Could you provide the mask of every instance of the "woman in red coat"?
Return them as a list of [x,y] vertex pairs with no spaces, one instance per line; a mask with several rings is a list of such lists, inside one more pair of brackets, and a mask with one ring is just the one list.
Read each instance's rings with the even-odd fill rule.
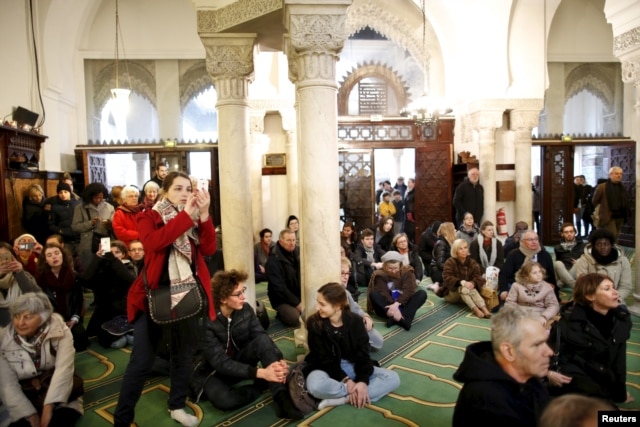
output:
[[[216,247],[216,238],[214,226],[209,216],[210,196],[206,190],[193,189],[188,175],[181,172],[171,172],[163,181],[163,199],[152,208],[137,215],[137,228],[146,253],[144,267],[149,288],[154,289],[159,286],[193,281],[193,275],[197,273],[206,296],[207,305],[202,316],[207,315],[210,320],[216,320],[211,290],[209,273],[203,257],[214,254]],[[134,409],[140,397],[146,377],[150,373],[156,353],[157,345],[163,334],[170,334],[171,386],[168,403],[171,418],[185,426],[196,426],[199,419],[184,411],[192,358],[201,326],[201,316],[195,316],[163,327],[155,323],[149,316],[143,274],[139,274],[129,290],[127,301],[128,317],[134,328],[135,343],[123,380],[117,407],[114,414],[114,426],[129,426],[134,420]]]
[[137,225],[136,215],[144,209],[144,205],[138,203],[139,193],[138,188],[131,186],[125,186],[122,190],[123,203],[116,208],[112,221],[112,225],[114,233],[117,239],[123,241],[127,248],[132,240],[139,240],[139,233]]

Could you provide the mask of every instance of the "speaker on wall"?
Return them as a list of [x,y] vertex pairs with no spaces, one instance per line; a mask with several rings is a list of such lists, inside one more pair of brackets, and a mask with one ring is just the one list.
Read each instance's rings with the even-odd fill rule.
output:
[[13,120],[20,125],[26,124],[32,127],[36,124],[39,116],[37,113],[31,111],[20,106],[18,106],[13,113]]

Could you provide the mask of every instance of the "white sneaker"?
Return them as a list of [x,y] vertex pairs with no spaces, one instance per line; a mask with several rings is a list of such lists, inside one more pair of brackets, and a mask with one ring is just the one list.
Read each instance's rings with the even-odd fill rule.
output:
[[189,414],[184,411],[184,409],[179,409],[175,410],[170,410],[170,415],[172,419],[186,427],[196,427],[199,423],[199,419],[195,416]]

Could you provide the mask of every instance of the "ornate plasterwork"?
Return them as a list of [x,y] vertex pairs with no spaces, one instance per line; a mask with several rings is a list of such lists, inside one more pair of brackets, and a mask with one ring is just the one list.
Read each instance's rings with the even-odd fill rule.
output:
[[[369,77],[374,77],[382,79],[391,87],[397,99],[398,106],[406,106],[410,101],[410,97],[408,85],[398,74],[398,72],[393,70],[390,65],[372,62],[359,64],[347,75],[339,85],[338,98],[338,115],[348,115],[348,100],[351,92],[355,85],[363,79]],[[398,114],[399,112],[393,112]]]
[[430,24],[427,21],[426,36],[427,46],[423,46],[422,39],[422,32],[410,26],[400,16],[392,14],[390,10],[381,9],[378,5],[367,3],[355,8],[350,8],[347,18],[346,25],[347,34],[353,34],[367,26],[374,29],[381,34],[409,51],[410,55],[415,58],[421,65],[427,67],[424,71],[427,76],[429,76],[429,66],[431,55],[431,45],[438,40]]
[[207,73],[205,61],[202,61],[190,67],[185,73],[180,76],[179,93],[180,91],[180,105],[182,111],[192,99],[205,90],[212,86],[212,79]]
[[572,70],[565,78],[565,102],[575,95],[583,90],[586,90],[592,93],[602,101],[608,111],[613,111],[615,100],[615,88],[614,83],[616,79],[617,71],[617,66],[610,64],[583,64]]
[[640,27],[636,27],[619,35],[614,38],[614,54],[619,57],[627,52],[637,49],[640,49]]
[[531,130],[539,124],[540,110],[535,110],[514,110],[510,111],[510,129],[516,131],[523,132],[529,136],[529,141],[530,139]]
[[632,83],[636,87],[640,87],[640,55],[633,57],[622,61],[621,65],[622,67],[622,78],[623,82],[628,83]]
[[254,70],[253,53],[253,45],[234,45],[214,44],[204,43],[206,52],[206,68],[208,73],[215,79],[222,77],[241,77],[252,78]]
[[289,34],[291,46],[299,53],[339,53],[342,49],[347,36],[345,27],[346,15],[313,15],[291,14],[289,24]]
[[214,10],[197,10],[197,27],[199,33],[206,32],[214,33],[224,31],[224,30],[255,19],[283,8],[284,0],[239,0],[222,8]]
[[[153,61],[138,61],[126,60],[126,69],[121,63],[120,68],[125,70],[124,74],[121,74],[119,78],[120,86],[128,88],[130,80],[132,91],[146,99],[156,108],[157,103],[156,98],[156,86],[155,77],[150,70],[155,69],[151,65]],[[115,63],[109,62],[104,68],[100,69],[94,81],[94,105],[95,111],[102,111],[105,105],[112,95],[110,91],[115,85]],[[102,63],[96,61],[94,67],[100,67]],[[145,67],[145,64],[150,64],[149,68]]]

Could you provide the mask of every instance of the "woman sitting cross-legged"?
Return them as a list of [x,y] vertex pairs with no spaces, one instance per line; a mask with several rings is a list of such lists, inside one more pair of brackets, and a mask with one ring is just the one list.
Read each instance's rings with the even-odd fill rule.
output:
[[398,252],[390,251],[382,256],[383,265],[381,270],[376,270],[372,276],[368,294],[367,311],[373,310],[377,315],[387,319],[387,327],[397,324],[410,331],[416,311],[426,302],[427,296],[425,291],[417,288],[413,267],[402,265],[403,258]]
[[321,400],[317,409],[345,404],[350,404],[361,409],[365,404],[376,401],[393,391],[401,384],[397,372],[375,366],[376,364],[369,356],[369,339],[362,319],[349,310],[345,288],[337,283],[327,283],[319,288],[317,296],[317,312],[307,319],[309,353],[304,360],[308,363],[305,369],[307,388],[312,396]]
[[[217,316],[215,320],[205,320],[206,331],[195,357],[194,366],[189,383],[190,391],[197,399],[206,398],[217,408],[224,410],[233,410],[251,403],[261,395],[262,389],[256,380],[261,379],[267,383],[272,394],[277,417],[289,419],[303,419],[303,414],[294,406],[285,383],[289,368],[282,353],[261,325],[253,309],[246,301],[246,286],[247,274],[239,270],[217,271],[212,280],[212,287]],[[254,380],[253,383],[236,386],[242,380]]]
[[[11,423],[9,427],[66,427],[73,426],[83,414],[82,391],[82,381],[76,376],[74,382],[74,360],[75,354],[72,335],[61,316],[53,311],[49,298],[43,292],[30,292],[19,296],[9,307],[13,322],[0,331],[0,398],[8,412]],[[48,387],[45,378],[49,379]]]
[[491,313],[487,308],[484,300],[478,291],[484,284],[481,268],[478,263],[469,256],[468,243],[463,239],[456,239],[451,246],[451,256],[445,263],[443,273],[443,283],[442,294],[446,301],[450,303],[456,303],[462,300],[474,313],[478,318],[491,318]]
[[552,395],[576,393],[601,398],[615,402],[632,402],[633,398],[626,389],[627,361],[626,344],[630,336],[632,321],[628,310],[619,302],[619,294],[610,278],[600,273],[589,273],[577,278],[571,302],[562,307],[560,320],[554,324],[548,342],[558,356],[558,363],[556,367],[551,367],[547,375]]

